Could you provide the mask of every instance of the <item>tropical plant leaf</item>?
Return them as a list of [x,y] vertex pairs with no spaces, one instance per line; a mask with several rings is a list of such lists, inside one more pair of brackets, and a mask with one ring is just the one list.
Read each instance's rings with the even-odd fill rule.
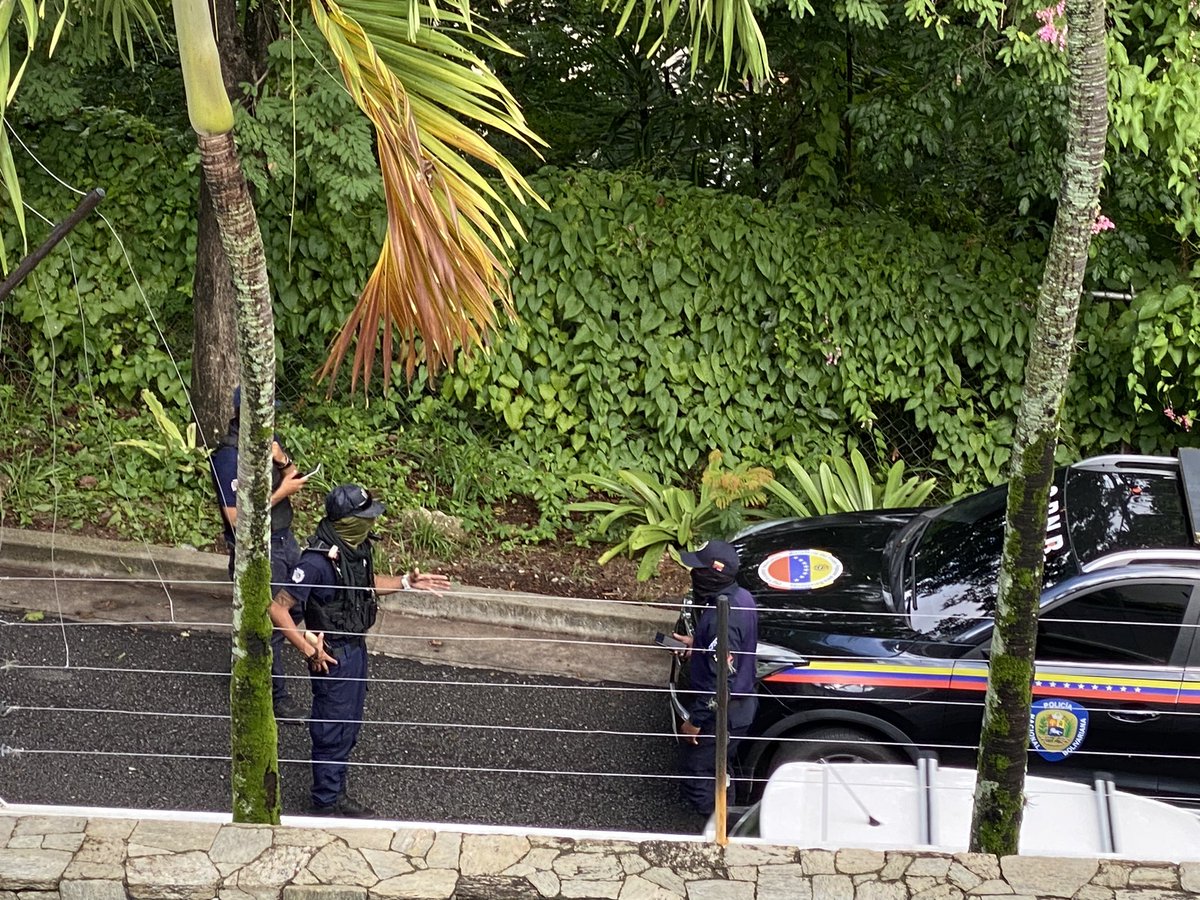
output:
[[765,486],[767,490],[781,501],[789,514],[800,517],[810,517],[816,515],[810,506],[795,493],[778,481],[774,481]]
[[351,389],[368,388],[379,350],[387,390],[394,359],[401,359],[409,380],[422,360],[432,374],[453,363],[456,354],[483,346],[503,315],[512,312],[506,251],[516,220],[511,210],[469,162],[471,158],[497,171],[519,202],[540,201],[520,173],[463,120],[471,120],[515,137],[533,147],[539,143],[513,99],[484,63],[461,44],[464,38],[503,48],[502,41],[472,28],[466,15],[427,4],[438,31],[423,21],[420,0],[409,0],[406,16],[397,14],[396,4],[379,0],[312,0],[313,15],[339,63],[348,90],[375,127],[388,216],[387,236],[377,264],[317,376],[329,380],[329,391],[352,344]]
[[851,451],[849,462],[841,458],[820,464],[815,481],[794,457],[786,457],[783,462],[789,473],[806,496],[807,500],[778,482],[767,483],[766,489],[779,500],[790,514],[805,517],[842,512],[864,511],[872,509],[913,507],[921,505],[935,489],[936,480],[914,478],[904,481],[904,463],[899,459],[889,467],[883,485],[876,483],[861,452],[855,449]]
[[[710,61],[719,51],[722,65],[721,90],[725,87],[730,73],[735,67],[739,75],[755,83],[761,83],[771,76],[766,43],[755,17],[751,0],[689,0],[686,6],[688,37],[691,50],[691,69],[693,76],[700,61]],[[646,56],[651,56],[659,49],[681,6],[680,0],[602,0],[603,7],[620,10],[617,34],[624,30],[640,3],[644,4],[638,36],[639,43],[645,38],[656,15],[661,20],[661,32],[647,45]]]
[[787,457],[783,462],[797,484],[807,497],[812,512],[802,514],[821,515],[828,511],[824,496],[817,484],[811,476],[794,457]]
[[660,561],[668,545],[664,542],[647,549],[641,559],[637,572],[637,580],[642,581],[648,580],[656,573]]
[[648,474],[629,470],[622,470],[618,476],[644,504],[647,510],[647,518],[652,513],[659,519],[665,518],[668,513],[662,495],[665,489],[662,484]]
[[853,482],[856,486],[854,499],[859,505],[859,509],[870,509],[874,507],[875,501],[876,488],[862,453],[856,448],[852,448],[850,458],[855,477]]
[[603,565],[610,561],[614,558],[625,553],[629,550],[629,546],[628,541],[623,541],[603,553],[598,560],[598,565]]

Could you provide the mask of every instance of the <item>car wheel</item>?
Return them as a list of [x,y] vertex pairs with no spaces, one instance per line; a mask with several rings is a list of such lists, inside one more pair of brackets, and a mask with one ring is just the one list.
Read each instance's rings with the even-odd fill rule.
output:
[[789,736],[798,739],[781,744],[772,760],[769,773],[772,773],[782,765],[789,762],[888,763],[905,762],[906,757],[892,748],[879,745],[877,737],[852,728],[839,726],[813,729]]

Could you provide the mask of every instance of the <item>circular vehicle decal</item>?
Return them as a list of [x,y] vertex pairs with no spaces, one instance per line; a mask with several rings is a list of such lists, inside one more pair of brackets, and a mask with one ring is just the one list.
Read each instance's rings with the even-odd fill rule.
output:
[[825,587],[831,584],[842,574],[843,566],[839,559],[825,551],[807,549],[780,551],[769,556],[759,565],[758,574],[761,580],[772,587],[782,590],[811,590]]
[[1031,746],[1045,759],[1052,762],[1061,761],[1080,746],[1086,737],[1089,713],[1086,709],[1073,701],[1065,699],[1041,699],[1031,705],[1029,733]]

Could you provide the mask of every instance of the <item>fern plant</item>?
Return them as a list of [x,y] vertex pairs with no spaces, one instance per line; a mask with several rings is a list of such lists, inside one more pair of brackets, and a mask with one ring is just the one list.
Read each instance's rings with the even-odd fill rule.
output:
[[741,464],[729,469],[724,468],[720,451],[710,452],[698,495],[692,490],[666,485],[647,473],[623,469],[613,478],[592,475],[582,479],[594,488],[620,499],[588,501],[570,504],[567,508],[573,512],[594,513],[600,516],[591,528],[594,535],[602,537],[618,522],[635,523],[620,541],[603,553],[598,561],[602,565],[619,555],[641,556],[636,577],[640,581],[647,580],[655,573],[664,554],[671,548],[691,546],[702,538],[729,530],[730,520],[744,515],[747,508],[760,507],[766,503],[766,488],[772,483],[773,475],[768,469]]
[[849,461],[840,457],[821,462],[814,478],[793,456],[780,460],[798,486],[799,494],[775,479],[764,486],[781,502],[790,515],[804,517],[876,509],[914,507],[919,506],[928,498],[937,484],[934,478],[922,479],[916,476],[905,479],[905,463],[898,459],[889,468],[883,484],[875,481],[861,452],[856,448],[851,450]]

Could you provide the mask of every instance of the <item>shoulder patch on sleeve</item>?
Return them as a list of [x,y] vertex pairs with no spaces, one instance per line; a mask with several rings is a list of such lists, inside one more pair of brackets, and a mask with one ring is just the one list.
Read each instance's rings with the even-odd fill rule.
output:
[[298,584],[302,582],[305,576],[305,572],[302,568],[298,567],[293,570],[291,577],[292,581]]

